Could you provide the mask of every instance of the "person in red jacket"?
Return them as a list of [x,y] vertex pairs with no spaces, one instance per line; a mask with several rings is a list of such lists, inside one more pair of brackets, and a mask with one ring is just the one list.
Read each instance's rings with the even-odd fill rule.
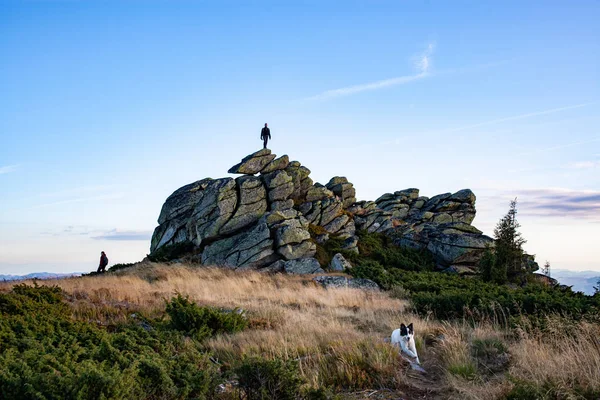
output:
[[99,266],[97,272],[105,272],[105,269],[108,264],[108,259],[104,251],[102,251],[101,254]]

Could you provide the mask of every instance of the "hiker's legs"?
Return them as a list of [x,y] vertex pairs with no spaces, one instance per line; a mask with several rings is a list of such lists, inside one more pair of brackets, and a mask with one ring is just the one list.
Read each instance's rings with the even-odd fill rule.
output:
[[264,140],[264,147],[262,148],[266,149],[267,148],[268,138],[266,135],[263,140]]

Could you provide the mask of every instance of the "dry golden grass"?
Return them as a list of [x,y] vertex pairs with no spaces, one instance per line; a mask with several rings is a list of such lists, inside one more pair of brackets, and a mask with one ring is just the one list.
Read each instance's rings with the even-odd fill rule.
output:
[[[246,310],[251,328],[238,334],[217,336],[204,344],[223,365],[234,364],[246,355],[299,360],[302,375],[314,386],[328,386],[349,392],[368,388],[389,394],[389,398],[423,398],[490,399],[502,398],[512,389],[513,383],[507,379],[507,371],[515,381],[522,380],[541,386],[550,382],[569,398],[575,386],[600,392],[600,327],[582,322],[564,335],[559,327],[551,337],[522,332],[520,336],[505,330],[495,323],[440,322],[431,318],[420,318],[409,311],[406,301],[390,297],[387,293],[370,292],[353,289],[324,289],[305,276],[270,275],[247,271],[162,265],[149,263],[114,273],[91,277],[73,278],[41,282],[46,285],[58,285],[67,293],[75,318],[108,325],[127,320],[133,312],[151,317],[164,316],[165,301],[177,293],[187,295],[198,304],[230,309],[238,307]],[[410,371],[407,364],[389,344],[383,341],[402,323],[414,322],[418,352],[427,374],[421,375]],[[510,363],[503,372],[493,373],[482,368],[473,352],[475,341],[499,343],[509,351]],[[9,290],[12,283],[0,283],[0,290]]]
[[553,334],[545,336],[525,334],[523,338],[517,342],[512,350],[516,356],[510,370],[511,374],[525,381],[533,383],[538,386],[550,383],[555,386],[558,392],[568,394],[576,383],[580,387],[600,393],[600,326],[584,322],[567,332],[564,327],[554,330]]

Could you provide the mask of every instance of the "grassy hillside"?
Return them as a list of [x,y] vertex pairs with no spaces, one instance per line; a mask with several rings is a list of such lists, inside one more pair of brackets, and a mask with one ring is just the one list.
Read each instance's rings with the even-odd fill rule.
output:
[[[39,283],[56,288],[17,286],[8,282],[0,285],[0,398],[144,398],[151,399],[206,398],[230,399],[247,398],[338,398],[525,399],[598,398],[600,394],[600,328],[591,314],[585,318],[542,312],[515,315],[511,322],[492,313],[444,316],[438,319],[411,298],[416,295],[419,275],[397,276],[389,291],[377,293],[350,289],[323,290],[308,277],[264,274],[148,263],[102,275]],[[427,374],[416,373],[384,339],[402,323],[415,323],[418,352]],[[372,274],[387,274],[391,271],[372,269]]]

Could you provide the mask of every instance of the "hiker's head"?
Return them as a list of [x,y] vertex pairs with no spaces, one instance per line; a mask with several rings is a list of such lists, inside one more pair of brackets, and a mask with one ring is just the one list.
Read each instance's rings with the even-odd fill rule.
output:
[[269,124],[265,123],[265,127],[267,127],[267,125]]
[[102,253],[100,254],[105,255],[105,252],[103,251],[100,252]]

